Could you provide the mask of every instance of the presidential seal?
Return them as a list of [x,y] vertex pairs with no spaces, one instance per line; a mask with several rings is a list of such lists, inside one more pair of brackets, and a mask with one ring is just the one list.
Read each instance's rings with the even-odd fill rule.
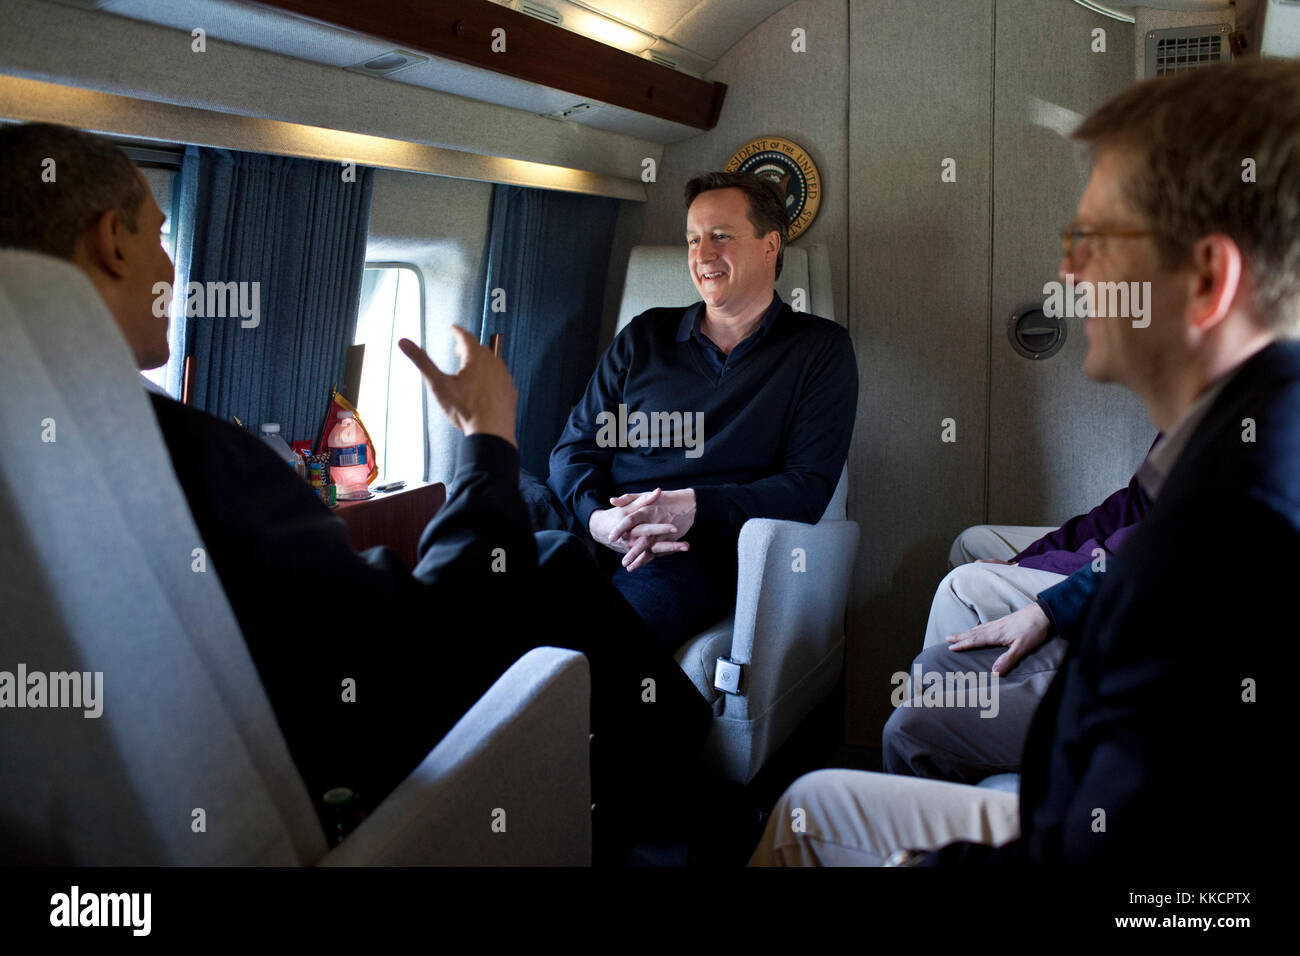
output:
[[772,180],[782,187],[786,196],[786,206],[789,217],[789,240],[794,241],[808,228],[818,212],[822,190],[819,171],[809,154],[800,146],[788,140],[774,137],[762,137],[745,144],[733,155],[725,167],[728,172],[737,171],[755,174]]

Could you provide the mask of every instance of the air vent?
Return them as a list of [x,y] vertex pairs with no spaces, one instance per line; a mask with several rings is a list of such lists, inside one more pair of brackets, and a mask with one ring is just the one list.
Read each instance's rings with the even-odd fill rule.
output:
[[394,50],[360,63],[346,67],[347,70],[368,75],[385,77],[418,64],[429,61],[429,57],[421,54],[405,50]]
[[563,18],[558,10],[530,0],[518,0],[515,7],[519,12],[558,26],[562,24]]
[[1230,27],[1224,24],[1209,25],[1149,31],[1146,35],[1145,62],[1145,76],[1149,78],[1180,71],[1208,66],[1231,59],[1229,40]]
[[653,50],[647,50],[641,54],[646,59],[658,64],[675,70],[679,69],[678,61]]
[[567,119],[593,111],[597,107],[591,103],[584,102],[559,110],[553,112],[549,114],[545,114],[556,118]]

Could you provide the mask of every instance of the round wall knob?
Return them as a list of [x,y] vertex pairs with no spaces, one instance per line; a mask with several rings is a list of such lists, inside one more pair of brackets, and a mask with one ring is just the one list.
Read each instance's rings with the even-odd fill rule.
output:
[[1062,318],[1050,318],[1037,306],[1012,314],[1008,327],[1008,334],[1012,347],[1022,356],[1037,360],[1049,358],[1060,350],[1066,339],[1066,325]]

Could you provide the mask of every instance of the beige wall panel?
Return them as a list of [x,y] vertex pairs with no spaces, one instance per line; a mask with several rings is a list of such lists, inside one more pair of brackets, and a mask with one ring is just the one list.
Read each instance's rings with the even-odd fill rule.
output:
[[[367,254],[367,261],[397,261],[415,264],[421,272],[424,292],[424,346],[431,357],[444,370],[458,367],[450,327],[453,323],[477,332],[482,319],[471,312],[478,293],[479,269],[485,250],[493,188],[492,184],[388,170],[375,171]],[[460,443],[458,430],[450,424],[427,389],[424,393],[426,426],[430,444],[429,480],[449,483],[455,468],[455,452]]]
[[[990,238],[991,69],[994,20],[994,0],[856,0],[850,6],[850,233],[849,314],[861,379],[856,431],[850,458],[849,516],[861,523],[862,535],[851,601],[846,676],[846,738],[850,744],[878,746],[880,729],[888,715],[892,673],[906,669],[921,646],[930,596],[945,571],[948,543],[962,523],[984,511]],[[944,159],[956,160],[956,183],[941,182]],[[942,442],[942,421],[955,420],[956,442]]]
[[[991,333],[990,445],[988,519],[991,523],[1054,525],[1090,508],[1128,481],[1155,434],[1138,399],[1117,385],[1095,385],[1081,371],[1088,344],[1081,319],[1067,319],[1067,340],[1062,350],[1048,360],[1027,360],[1012,349],[1007,334],[1007,318],[1019,308],[1044,305],[1043,284],[1056,279],[1062,255],[1058,232],[1071,220],[1089,172],[1085,151],[1060,132],[1130,84],[1133,72],[1132,27],[1062,1],[1044,5],[1040,0],[998,0],[997,11],[994,167],[993,302]],[[1105,52],[1093,52],[1095,29],[1105,30]]]

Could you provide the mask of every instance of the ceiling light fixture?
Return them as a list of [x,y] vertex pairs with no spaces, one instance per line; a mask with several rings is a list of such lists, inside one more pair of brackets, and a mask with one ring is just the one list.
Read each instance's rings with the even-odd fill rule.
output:
[[425,55],[402,49],[397,49],[344,68],[350,71],[368,75],[386,77],[400,71],[424,62],[428,62],[430,58]]

